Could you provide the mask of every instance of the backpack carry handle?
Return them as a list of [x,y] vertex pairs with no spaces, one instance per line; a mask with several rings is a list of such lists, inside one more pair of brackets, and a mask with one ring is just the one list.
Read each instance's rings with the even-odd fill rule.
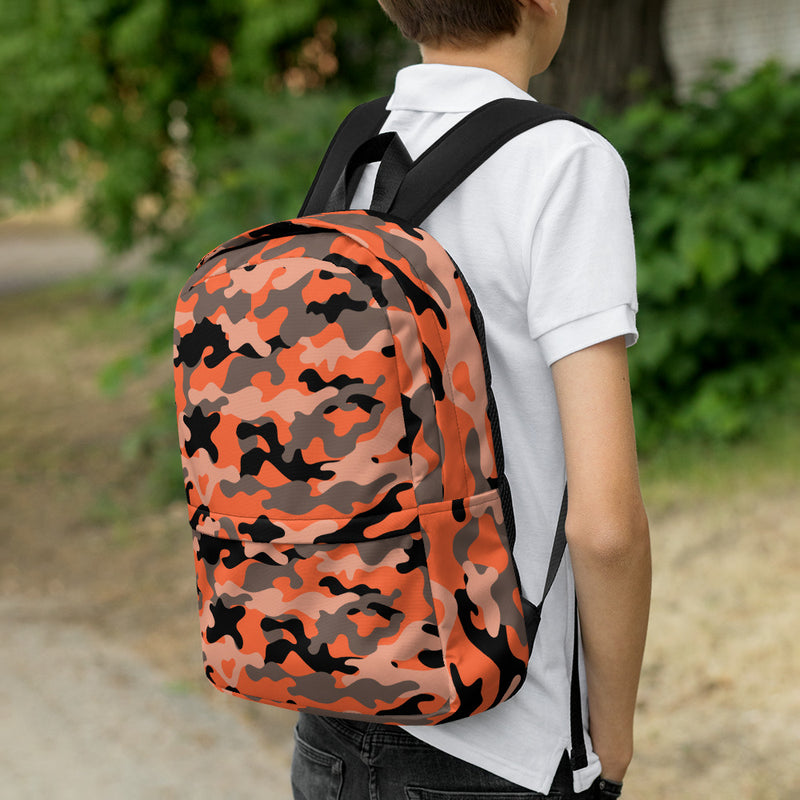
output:
[[384,212],[388,211],[393,202],[402,183],[412,166],[412,161],[398,134],[394,132],[386,132],[370,138],[356,149],[341,172],[328,200],[324,205],[325,211],[339,211],[349,209],[359,183],[364,168],[367,164],[379,161],[380,165],[369,210]]

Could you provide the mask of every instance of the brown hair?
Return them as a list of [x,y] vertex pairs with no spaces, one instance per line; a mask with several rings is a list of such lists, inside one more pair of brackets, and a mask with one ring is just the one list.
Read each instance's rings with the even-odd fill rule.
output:
[[519,24],[519,6],[516,0],[379,0],[379,4],[405,37],[420,44],[477,45],[503,34],[515,34]]

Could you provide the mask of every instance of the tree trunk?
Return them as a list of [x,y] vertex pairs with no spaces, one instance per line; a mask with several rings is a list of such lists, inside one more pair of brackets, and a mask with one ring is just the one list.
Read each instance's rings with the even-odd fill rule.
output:
[[587,100],[598,98],[608,106],[619,109],[640,98],[648,89],[668,89],[671,85],[671,75],[665,56],[662,37],[663,12],[668,0],[577,0],[571,4],[564,41],[550,68],[531,82],[531,92],[537,99],[579,114]]

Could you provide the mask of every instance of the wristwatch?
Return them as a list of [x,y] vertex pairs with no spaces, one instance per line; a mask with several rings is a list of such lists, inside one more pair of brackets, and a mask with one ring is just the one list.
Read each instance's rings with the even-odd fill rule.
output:
[[610,780],[601,776],[596,785],[597,791],[595,797],[599,800],[612,800],[620,797],[623,786],[622,782],[618,782]]

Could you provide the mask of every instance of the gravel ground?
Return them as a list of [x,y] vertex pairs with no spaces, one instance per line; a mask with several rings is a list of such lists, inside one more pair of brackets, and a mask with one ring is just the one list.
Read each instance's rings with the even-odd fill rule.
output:
[[97,238],[79,227],[78,222],[80,212],[78,202],[71,198],[66,198],[47,210],[34,209],[0,221],[0,294],[11,294],[79,275],[90,273],[100,267],[103,249]]
[[3,620],[3,681],[0,688],[3,723],[0,727],[0,796],[13,800],[136,800],[140,799],[247,800],[254,798],[289,800],[288,773],[290,745],[281,753],[258,727],[233,711],[235,700],[180,687],[138,655],[80,626],[48,621],[48,610],[27,604],[22,612],[12,598],[0,598],[0,614]]

